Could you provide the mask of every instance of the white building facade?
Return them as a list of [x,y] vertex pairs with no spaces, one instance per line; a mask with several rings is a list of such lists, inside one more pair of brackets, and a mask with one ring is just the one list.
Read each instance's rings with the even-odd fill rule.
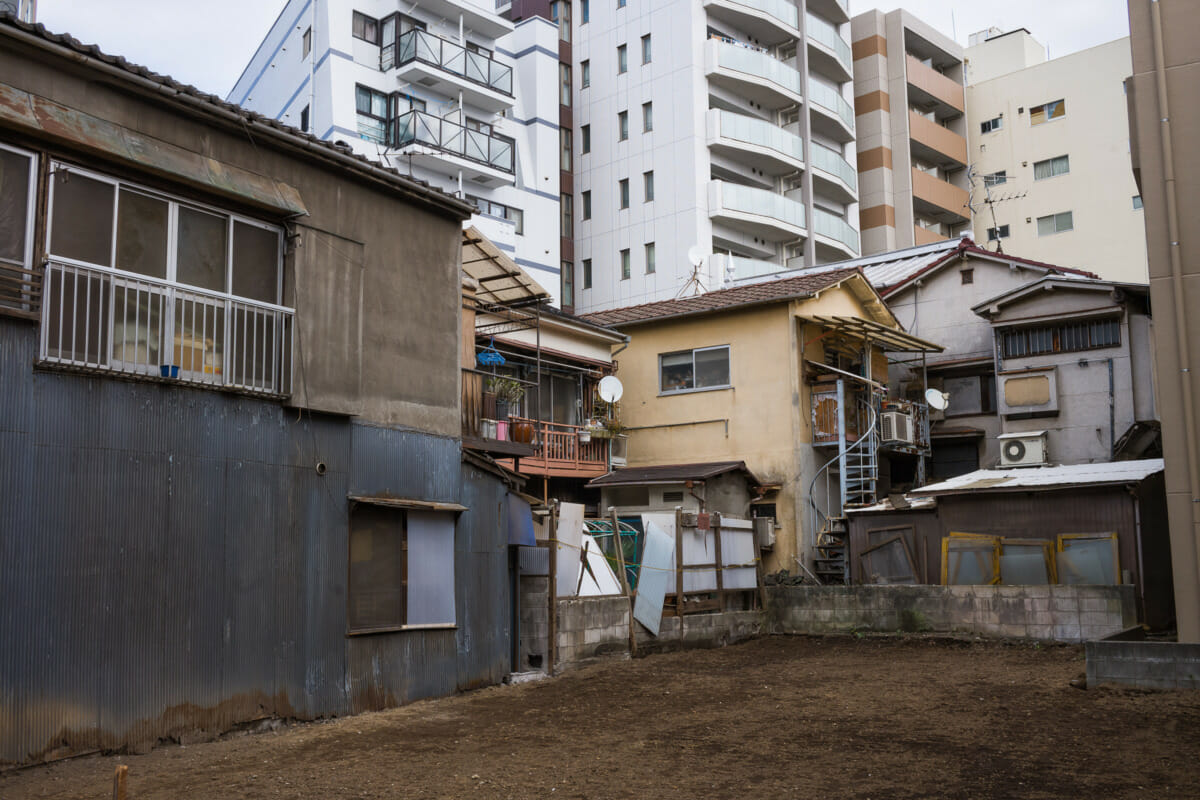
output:
[[603,310],[720,288],[727,280],[859,256],[858,201],[849,17],[845,0],[575,0],[573,45],[575,306],[582,311]]
[[1047,61],[1045,48],[1023,28],[1005,33],[992,29],[971,35],[971,45],[966,50],[968,137],[973,176],[974,241],[1031,259],[1090,270],[1109,280],[1135,282],[1148,281],[1145,230],[1140,198],[1131,167],[1127,106],[1123,82],[1133,71],[1128,37]]
[[497,13],[495,0],[290,0],[226,99],[330,141],[343,142],[353,151],[476,203],[480,211],[470,222],[549,290],[557,305],[562,289],[560,250],[560,85],[557,26],[543,17],[531,17],[514,24]]

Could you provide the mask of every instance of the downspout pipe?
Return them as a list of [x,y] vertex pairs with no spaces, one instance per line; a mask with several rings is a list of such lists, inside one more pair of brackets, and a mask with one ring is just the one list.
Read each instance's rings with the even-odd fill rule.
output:
[[[1181,386],[1184,423],[1184,440],[1187,458],[1193,545],[1196,552],[1200,554],[1200,460],[1198,456],[1196,436],[1197,426],[1190,367],[1191,359],[1187,327],[1188,314],[1185,307],[1179,213],[1171,130],[1169,98],[1167,90],[1161,0],[1150,0],[1155,81],[1160,119],[1159,131],[1163,156],[1165,196],[1167,209],[1168,246],[1179,373]],[[1191,565],[1196,573],[1194,578],[1200,586],[1200,557]],[[1181,614],[1188,612],[1184,609],[1180,609]]]

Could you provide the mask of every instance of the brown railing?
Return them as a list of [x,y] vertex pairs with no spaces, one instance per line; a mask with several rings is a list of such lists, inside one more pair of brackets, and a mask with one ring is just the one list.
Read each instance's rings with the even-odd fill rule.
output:
[[[812,444],[817,445],[837,444],[839,440],[839,428],[838,397],[836,385],[825,384],[813,387],[811,395],[812,403]],[[845,395],[846,409],[846,440],[851,443],[857,440],[863,427],[863,422],[860,418],[859,392],[848,390]]]
[[523,418],[509,417],[510,428],[524,424],[532,426],[535,432],[536,455],[520,459],[519,472],[564,476],[602,475],[607,472],[608,439],[596,439],[582,443],[580,435],[585,429],[579,426],[544,422]]

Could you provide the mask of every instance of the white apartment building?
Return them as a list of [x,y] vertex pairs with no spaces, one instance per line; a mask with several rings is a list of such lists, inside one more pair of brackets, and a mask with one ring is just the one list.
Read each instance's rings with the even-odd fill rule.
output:
[[721,287],[727,280],[856,257],[860,254],[852,65],[847,0],[575,0],[573,54],[575,296],[578,310],[593,311],[660,300]]
[[560,227],[560,100],[564,100],[559,71],[559,27],[542,17],[530,17],[515,24],[498,14],[496,0],[289,0],[227,99],[329,141],[342,142],[353,151],[475,202],[480,211],[470,222],[542,284],[557,302],[561,292]]
[[1003,33],[994,28],[972,35],[966,52],[968,137],[975,242],[1035,260],[1090,270],[1111,281],[1147,282],[1147,257],[1142,205],[1131,167],[1127,106],[1123,82],[1133,71],[1128,37],[1047,61],[1046,50],[1025,28]]

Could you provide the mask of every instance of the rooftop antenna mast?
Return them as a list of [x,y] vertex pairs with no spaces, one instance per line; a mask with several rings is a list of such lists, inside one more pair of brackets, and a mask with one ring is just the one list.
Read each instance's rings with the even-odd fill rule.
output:
[[691,275],[677,294],[676,299],[691,293],[695,297],[708,291],[702,281],[702,270],[704,266],[706,255],[698,245],[693,245],[688,250],[687,256],[692,267]]

